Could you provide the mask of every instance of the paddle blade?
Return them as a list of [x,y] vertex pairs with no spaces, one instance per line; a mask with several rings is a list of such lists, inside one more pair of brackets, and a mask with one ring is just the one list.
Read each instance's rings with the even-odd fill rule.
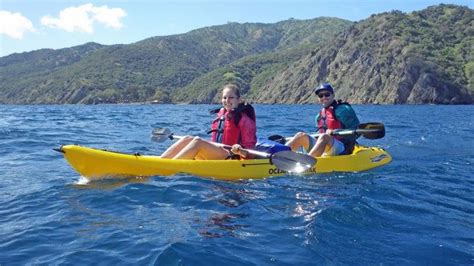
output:
[[272,154],[270,159],[272,164],[274,164],[278,169],[294,173],[301,173],[307,170],[312,167],[316,165],[316,158],[306,154],[297,153],[292,151],[282,151]]
[[152,140],[156,142],[163,142],[167,140],[172,135],[170,130],[167,128],[158,128],[153,130],[151,136],[151,140]]
[[286,142],[286,140],[284,136],[278,135],[272,135],[268,137],[268,140],[274,141],[279,143],[281,144],[285,144]]
[[376,139],[383,138],[385,135],[385,129],[383,124],[381,123],[371,122],[373,123],[368,123],[360,124],[356,132],[357,133],[368,139]]

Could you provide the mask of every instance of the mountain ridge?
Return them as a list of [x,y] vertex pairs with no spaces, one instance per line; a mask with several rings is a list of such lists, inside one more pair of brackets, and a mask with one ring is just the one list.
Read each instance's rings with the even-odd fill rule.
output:
[[244,98],[254,103],[310,103],[316,101],[311,90],[321,82],[329,81],[335,86],[337,96],[354,103],[407,104],[431,103],[438,104],[472,104],[474,100],[474,19],[473,10],[467,7],[442,4],[406,14],[399,11],[386,12],[373,15],[366,19],[356,22],[333,18],[319,18],[307,20],[297,20],[291,19],[274,23],[232,23],[206,27],[175,35],[151,37],[131,44],[103,45],[92,43],[57,50],[45,49],[0,57],[0,103],[23,103],[34,104],[57,103],[116,103],[139,102],[180,103],[219,103],[219,89],[226,83],[232,82],[242,87]]

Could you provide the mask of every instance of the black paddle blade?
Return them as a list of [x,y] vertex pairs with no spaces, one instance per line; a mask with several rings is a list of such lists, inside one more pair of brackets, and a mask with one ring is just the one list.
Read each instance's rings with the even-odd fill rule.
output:
[[383,124],[375,122],[370,122],[372,123],[366,123],[360,124],[356,132],[357,133],[363,136],[368,139],[376,139],[383,138],[385,135],[385,128]]
[[167,128],[157,128],[153,130],[151,136],[151,140],[155,141],[156,142],[163,142],[167,140],[172,135],[170,130]]
[[278,135],[272,135],[268,137],[268,140],[274,141],[279,143],[281,144],[285,144],[286,142],[286,140],[284,136]]
[[297,153],[292,151],[281,151],[276,153],[272,154],[271,159],[271,163],[275,165],[278,169],[294,173],[301,173],[307,170],[312,167],[316,165],[316,158],[306,154]]

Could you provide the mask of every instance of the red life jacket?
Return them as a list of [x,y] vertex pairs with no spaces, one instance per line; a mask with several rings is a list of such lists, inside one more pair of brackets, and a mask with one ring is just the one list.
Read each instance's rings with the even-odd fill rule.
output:
[[[317,122],[317,126],[319,130],[320,133],[325,133],[327,129],[332,129],[330,130],[338,129],[342,129],[343,127],[342,123],[338,120],[337,119],[335,113],[335,109],[337,106],[337,102],[336,104],[332,104],[329,106],[321,109],[319,114],[319,118]],[[333,136],[337,139],[343,139],[339,136]]]
[[241,135],[240,128],[234,123],[234,119],[228,117],[231,117],[231,113],[227,112],[223,107],[217,114],[217,118],[214,119],[211,126],[212,134],[211,140],[215,142],[219,142],[228,145],[240,144],[241,139]]

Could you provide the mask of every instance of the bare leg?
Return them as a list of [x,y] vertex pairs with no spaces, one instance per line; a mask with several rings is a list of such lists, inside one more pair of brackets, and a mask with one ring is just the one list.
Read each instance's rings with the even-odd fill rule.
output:
[[318,157],[322,155],[326,149],[327,146],[328,148],[332,146],[334,141],[333,137],[327,134],[324,134],[318,137],[316,144],[311,150],[308,154],[314,157]]
[[161,156],[161,158],[173,158],[177,154],[187,145],[193,140],[193,137],[191,136],[185,136],[178,141],[176,142],[167,149]]
[[198,137],[195,137],[177,154],[172,159],[197,159],[212,160],[216,160],[225,159],[229,154],[229,152],[223,148],[216,145],[211,142],[202,139]]
[[302,147],[306,150],[307,150],[310,144],[309,143],[308,137],[309,137],[306,133],[302,132],[297,132],[294,137],[285,144],[291,148],[291,150],[295,151]]

